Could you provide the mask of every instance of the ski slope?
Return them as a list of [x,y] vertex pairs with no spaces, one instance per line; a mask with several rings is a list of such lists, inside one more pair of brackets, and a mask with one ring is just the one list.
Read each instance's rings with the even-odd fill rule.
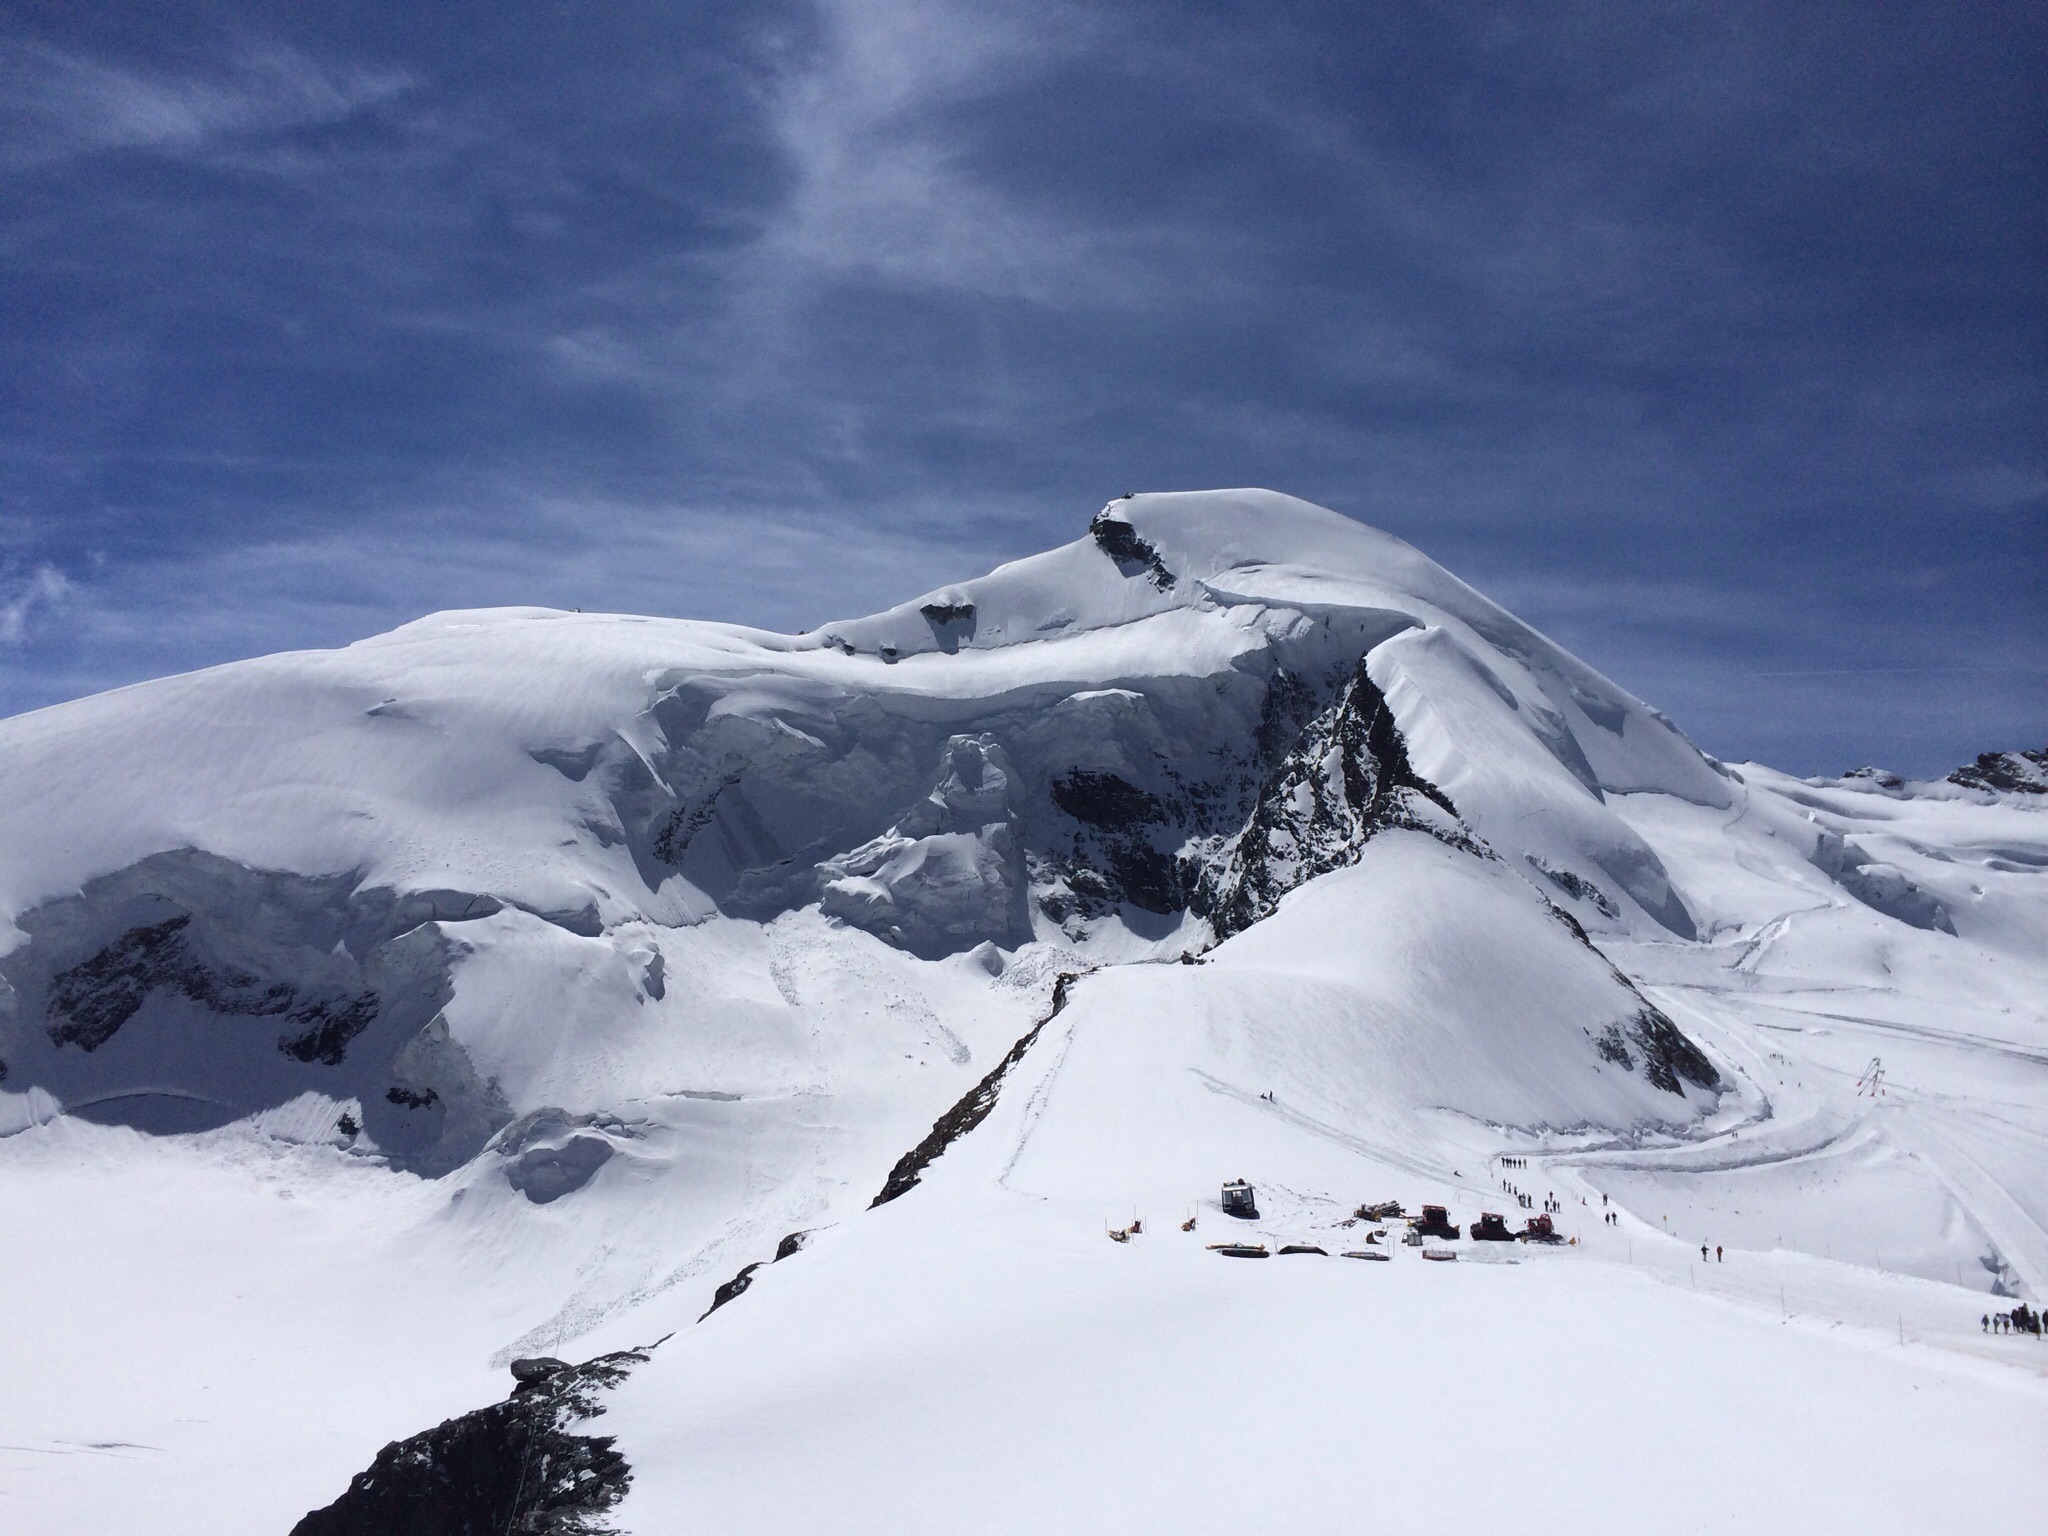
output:
[[[0,1524],[28,1531],[280,1531],[337,1496],[383,1445],[504,1395],[509,1360],[661,1343],[596,1420],[634,1469],[621,1529],[994,1531],[1427,1528],[1470,1514],[1541,1530],[2021,1530],[2042,1492],[2048,1346],[1981,1331],[1982,1315],[2048,1295],[2048,803],[2015,778],[1910,785],[1873,772],[1820,783],[1708,759],[1658,714],[1394,538],[1273,492],[1204,492],[1112,502],[1078,541],[880,614],[789,637],[712,624],[523,610],[438,615],[340,651],[263,658],[0,721],[0,1300],[15,1323],[0,1344]],[[1351,1262],[1363,1199],[1527,1216],[1507,1187],[1556,1200],[1564,1247],[1456,1243],[1457,1261]],[[1226,1236],[1329,1250],[1251,1262],[1208,1250]],[[1257,1221],[1225,1218],[1216,1191],[1235,1176],[1259,1188]],[[918,1145],[938,1148],[897,1198],[870,1205]],[[753,1264],[745,1290],[707,1317],[716,1289]]]

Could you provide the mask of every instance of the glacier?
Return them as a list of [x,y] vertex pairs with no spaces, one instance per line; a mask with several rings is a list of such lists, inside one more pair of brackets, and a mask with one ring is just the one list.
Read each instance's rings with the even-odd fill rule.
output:
[[[1132,495],[1107,504],[1074,542],[876,614],[792,637],[723,624],[524,609],[442,613],[337,651],[280,654],[0,720],[0,1209],[14,1241],[0,1278],[9,1316],[38,1320],[7,1343],[0,1495],[37,1530],[288,1530],[404,1437],[497,1400],[511,1360],[652,1349],[606,1391],[601,1428],[633,1470],[616,1514],[631,1529],[1175,1529],[1428,1523],[1370,1497],[1371,1467],[1408,1464],[1470,1422],[1514,1441],[1480,1506],[1535,1529],[1700,1529],[1666,1492],[1681,1468],[1702,1470],[1724,1525],[1755,1529],[1819,1466],[1845,1529],[1922,1529],[1957,1518],[1952,1486],[1894,1447],[1930,1444],[1982,1473],[1962,1501],[1992,1526],[2040,1476],[2017,1447],[2048,1424],[2048,1357],[1976,1327],[1989,1308],[2048,1294],[2048,810],[2033,755],[1993,756],[1932,784],[1867,771],[1818,782],[1709,758],[1675,724],[1399,540],[1293,497],[1252,490]],[[1367,1197],[1521,1213],[1540,1195],[1572,1242],[1439,1264],[1219,1263],[1217,1186],[1254,1180],[1268,1246],[1355,1247]],[[1742,1405],[1771,1372],[1796,1371],[1817,1404],[1799,1429]],[[1514,1483],[1569,1472],[1550,1504],[1519,1507]]]

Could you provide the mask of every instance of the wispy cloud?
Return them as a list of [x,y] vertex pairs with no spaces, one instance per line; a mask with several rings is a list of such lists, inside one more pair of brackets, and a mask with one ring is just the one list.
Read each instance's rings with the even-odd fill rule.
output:
[[0,644],[18,646],[27,634],[32,620],[39,612],[53,609],[63,604],[73,588],[65,575],[54,566],[44,564],[22,577],[9,578],[0,573]]
[[773,126],[797,173],[795,189],[762,244],[761,254],[781,263],[784,280],[801,274],[1064,302],[1099,241],[1083,225],[1064,223],[998,196],[962,162],[960,135],[947,132],[946,113],[1056,62],[1063,53],[1084,51],[1098,28],[1085,13],[1057,5],[1025,8],[958,4],[948,0],[831,0],[823,7],[826,35],[807,68],[785,77],[776,93]]
[[329,68],[296,49],[274,42],[242,47],[210,69],[187,73],[133,69],[43,44],[23,42],[0,54],[0,142],[14,164],[42,164],[111,149],[138,149],[175,157],[197,157],[239,138],[340,121],[405,90],[415,82],[409,72],[352,66]]
[[[1829,23],[1752,0],[1624,15],[1591,6],[1256,7],[1020,0],[746,0],[527,7],[480,41],[438,12],[168,1],[117,25],[77,5],[0,26],[0,602],[18,602],[0,709],[280,645],[329,644],[443,606],[518,601],[710,615],[786,628],[880,604],[1073,535],[1105,495],[1145,487],[1262,483],[1309,496],[1407,537],[1726,749],[1760,715],[1779,721],[1796,762],[1901,735],[1904,672],[2041,651],[2038,303],[2039,136],[2026,50],[1976,12]],[[2038,678],[1986,672],[1968,707],[1987,721],[2040,710]],[[1964,756],[1985,744],[1928,672],[1926,739]],[[24,586],[43,565],[75,582],[61,597]],[[1819,749],[1828,690],[1841,724]]]

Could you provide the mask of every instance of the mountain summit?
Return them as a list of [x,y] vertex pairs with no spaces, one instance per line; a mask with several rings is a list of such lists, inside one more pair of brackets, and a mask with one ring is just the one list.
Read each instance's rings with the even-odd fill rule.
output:
[[[1109,1339],[1075,1278],[1132,1259],[1099,1296],[1193,1320],[1218,1282],[1206,1239],[1223,1179],[1252,1179],[1274,1251],[1358,1248],[1354,1205],[1378,1194],[1557,1215],[1573,1274],[1680,1262],[1704,1233],[1764,1253],[1882,1252],[1874,1274],[2026,1296],[2048,1283],[2038,1083],[1995,1126],[1966,1106],[1982,1071],[2048,1062],[2048,832],[2003,757],[1939,785],[1854,776],[1822,785],[1707,758],[1670,721],[1397,539],[1293,497],[1247,490],[1134,495],[1107,504],[1073,542],[877,614],[790,637],[722,624],[516,609],[438,614],[338,651],[273,655],[0,721],[0,1144],[28,1230],[64,1231],[82,1165],[98,1169],[106,1220],[52,1272],[147,1248],[189,1310],[347,1381],[331,1405],[285,1409],[253,1363],[225,1370],[220,1431],[178,1431],[184,1464],[220,1477],[246,1447],[325,1446],[249,1498],[272,1530],[329,1499],[390,1440],[363,1489],[445,1486],[454,1445],[484,1483],[524,1458],[477,1434],[538,1435],[561,1360],[610,1348],[619,1443],[552,1434],[605,1471],[606,1499],[652,1530],[702,1496],[732,1524],[789,1447],[710,1466],[698,1383],[804,1397],[869,1511],[886,1507],[844,1384],[876,1379],[895,1428],[985,1467],[945,1408],[899,1375],[938,1330],[1016,1393],[1037,1368],[1000,1341],[1071,1315],[1074,1339]],[[397,1438],[476,1402],[516,1355],[523,1395],[413,1441]],[[273,1299],[218,1312],[205,1276],[276,1275]],[[1015,1509],[974,1529],[1074,1527],[1020,1484]],[[1830,1291],[1836,1307],[1893,1320],[1889,1277]],[[792,1484],[756,1511],[763,1530],[817,1517]],[[1336,1326],[1350,1294],[1320,1282],[1288,1304]],[[769,1339],[779,1318],[819,1345],[818,1376]],[[163,1226],[126,1203],[145,1188],[192,1215]],[[1881,1092],[1906,1058],[1933,1103]],[[1813,1218],[1819,1188],[1849,1189],[1852,1214]],[[1413,1263],[1388,1295],[1436,1284]],[[1012,1410],[969,1392],[965,1418]],[[317,1529],[354,1530],[346,1499]],[[163,1373],[196,1367],[153,1343]]]

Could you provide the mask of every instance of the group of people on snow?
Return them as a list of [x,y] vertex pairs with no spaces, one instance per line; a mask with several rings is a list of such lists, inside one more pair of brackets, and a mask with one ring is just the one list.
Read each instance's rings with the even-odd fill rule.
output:
[[1993,1333],[2008,1333],[2027,1332],[2039,1337],[2043,1334],[2041,1315],[2022,1303],[2008,1312],[1987,1314],[1980,1321],[1984,1330]]

